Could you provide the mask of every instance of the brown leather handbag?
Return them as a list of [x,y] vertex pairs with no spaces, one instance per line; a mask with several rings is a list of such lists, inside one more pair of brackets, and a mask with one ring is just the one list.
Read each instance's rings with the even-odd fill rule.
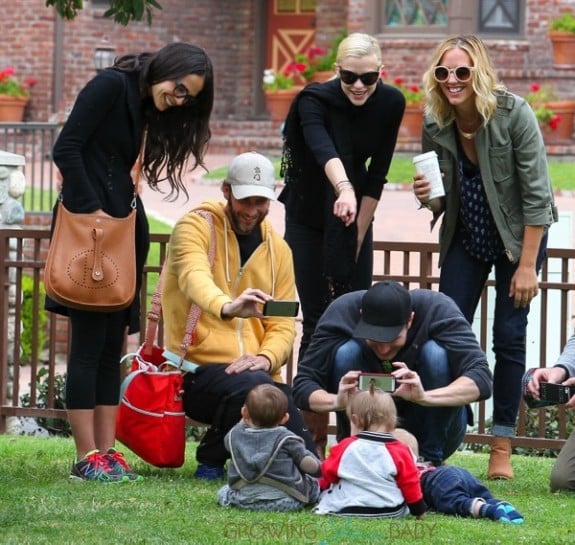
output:
[[71,308],[99,312],[114,312],[128,307],[134,300],[136,289],[135,224],[136,214],[135,197],[131,211],[126,218],[115,218],[101,211],[90,213],[73,213],[67,210],[60,199],[55,224],[46,262],[44,279],[46,294],[58,303]]

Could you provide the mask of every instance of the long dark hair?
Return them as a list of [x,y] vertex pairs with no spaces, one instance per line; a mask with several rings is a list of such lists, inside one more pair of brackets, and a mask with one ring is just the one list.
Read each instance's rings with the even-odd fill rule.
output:
[[[165,180],[170,184],[169,198],[176,199],[181,191],[188,197],[188,192],[182,180],[182,176],[190,153],[195,158],[191,170],[199,166],[205,169],[204,158],[211,135],[209,120],[213,105],[213,67],[210,59],[202,48],[188,43],[175,42],[167,45],[155,53],[142,53],[135,55],[125,55],[116,59],[112,69],[127,72],[139,72],[139,83],[147,132],[145,152],[142,161],[142,171],[152,189],[159,190],[158,182]],[[156,109],[149,92],[151,86],[163,81],[180,79],[190,74],[204,75],[203,89],[190,104],[175,108],[170,108],[162,112]]]

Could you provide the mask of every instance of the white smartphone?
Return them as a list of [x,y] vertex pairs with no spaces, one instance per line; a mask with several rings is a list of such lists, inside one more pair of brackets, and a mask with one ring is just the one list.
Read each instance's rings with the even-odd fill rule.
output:
[[376,389],[379,389],[385,392],[394,392],[396,389],[396,382],[395,377],[389,374],[375,373],[363,373],[359,375],[359,390],[369,390],[372,383]]

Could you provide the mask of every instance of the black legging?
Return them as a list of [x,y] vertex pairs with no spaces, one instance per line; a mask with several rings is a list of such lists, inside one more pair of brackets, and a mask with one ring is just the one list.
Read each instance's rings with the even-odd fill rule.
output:
[[111,313],[97,313],[70,309],[69,313],[71,328],[71,348],[67,368],[66,391],[66,409],[92,409],[98,405],[117,405],[119,401],[120,380],[121,376],[119,362],[124,342],[124,336],[126,325],[126,311]]
[[257,385],[266,383],[274,384],[285,392],[288,398],[289,421],[284,426],[304,439],[306,446],[311,452],[315,452],[315,445],[293,400],[290,387],[284,384],[274,383],[269,374],[263,371],[250,371],[229,375],[225,373],[226,364],[208,364],[202,366],[193,374],[186,374],[184,384],[184,408],[187,416],[197,421],[212,425],[202,439],[195,453],[198,463],[218,466],[222,466],[230,456],[224,445],[224,436],[241,418],[241,408],[249,391]]

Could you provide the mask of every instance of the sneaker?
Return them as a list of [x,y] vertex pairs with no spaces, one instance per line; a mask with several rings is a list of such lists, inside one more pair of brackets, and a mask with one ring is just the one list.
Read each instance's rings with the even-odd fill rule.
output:
[[213,480],[222,479],[224,476],[224,466],[215,466],[204,464],[199,464],[195,473],[194,477],[198,479]]
[[129,480],[124,473],[121,473],[111,467],[105,457],[101,454],[99,450],[94,450],[87,453],[83,459],[73,462],[69,479],[76,482],[85,481],[90,481],[108,483],[115,483]]
[[489,518],[493,520],[507,524],[522,524],[524,521],[524,517],[510,504],[508,502],[495,500],[488,500],[481,508],[480,512],[482,516]]
[[103,456],[107,461],[111,468],[115,470],[116,473],[122,474],[128,478],[127,480],[131,482],[138,482],[144,480],[143,476],[133,472],[128,463],[127,463],[123,454],[114,448],[110,448]]

